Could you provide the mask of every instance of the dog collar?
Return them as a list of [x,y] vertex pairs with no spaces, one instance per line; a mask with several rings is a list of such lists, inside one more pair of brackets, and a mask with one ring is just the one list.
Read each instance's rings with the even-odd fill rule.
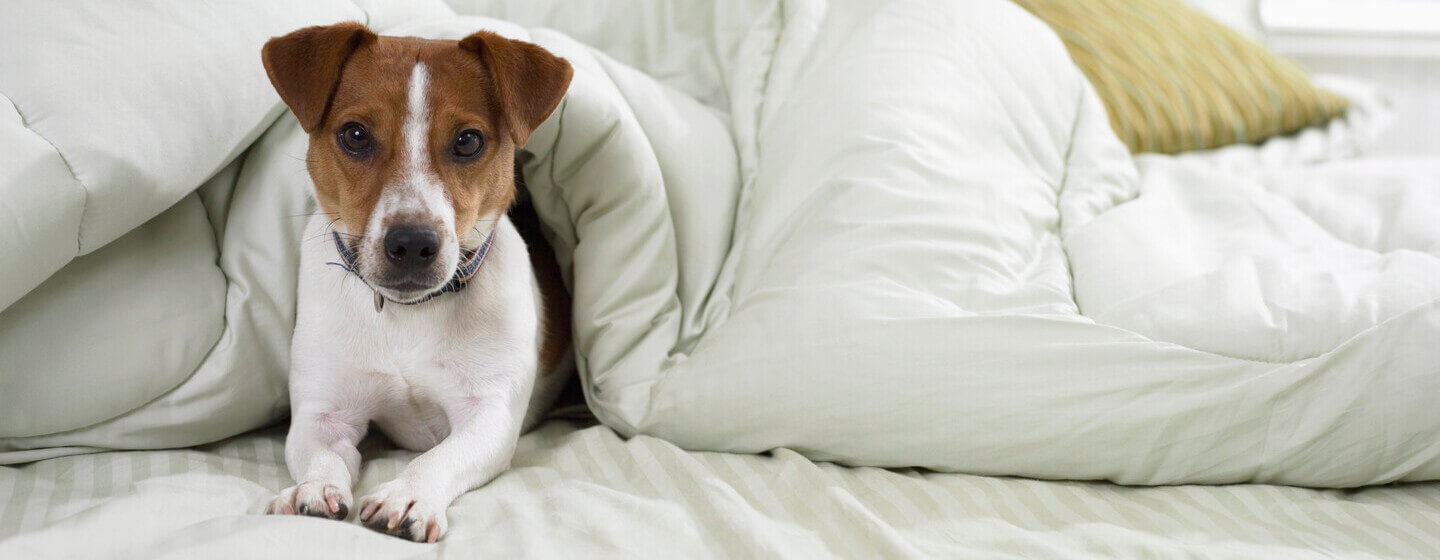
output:
[[338,232],[332,232],[332,239],[343,262],[330,262],[326,264],[338,266],[351,273],[374,292],[374,304],[377,312],[381,311],[386,301],[404,305],[414,305],[425,302],[445,293],[462,291],[479,269],[494,240],[495,230],[492,230],[480,247],[470,252],[449,281],[440,288],[418,300],[410,302],[399,302],[386,298],[360,275],[356,256],[353,250],[345,244]]

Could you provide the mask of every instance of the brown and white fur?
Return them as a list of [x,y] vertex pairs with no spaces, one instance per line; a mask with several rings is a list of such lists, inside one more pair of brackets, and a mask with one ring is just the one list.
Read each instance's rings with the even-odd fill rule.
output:
[[[482,31],[459,41],[377,36],[356,22],[302,29],[267,42],[261,56],[273,85],[310,135],[307,161],[321,213],[310,223],[303,241],[290,381],[292,418],[285,456],[296,485],[279,492],[266,506],[266,513],[346,518],[361,457],[355,447],[372,421],[400,446],[422,452],[392,481],[384,482],[359,501],[359,521],[374,529],[410,540],[433,542],[447,532],[446,508],[461,494],[486,483],[508,468],[519,434],[537,421],[558,394],[574,364],[569,347],[569,303],[549,251],[538,238],[524,239],[506,213],[515,199],[514,152],[560,103],[573,73],[569,64],[537,46]],[[411,305],[449,282],[463,260],[482,245],[493,228],[494,238],[468,288]],[[334,228],[355,255],[356,274],[329,263],[342,261],[329,229]],[[481,149],[471,154],[476,134],[482,139]],[[376,293],[389,302],[380,310]]]

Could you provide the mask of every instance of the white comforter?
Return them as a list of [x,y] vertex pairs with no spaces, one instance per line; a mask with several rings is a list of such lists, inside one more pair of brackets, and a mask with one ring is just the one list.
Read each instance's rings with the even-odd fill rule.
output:
[[1243,172],[1230,155],[1131,158],[1109,130],[1103,108],[1048,28],[1006,2],[787,2],[760,17],[742,42],[725,91],[740,174],[729,175],[729,152],[685,102],[643,88],[608,62],[582,63],[570,102],[529,148],[540,156],[526,167],[542,210],[573,265],[578,335],[590,404],[604,421],[625,433],[655,434],[692,448],[755,452],[782,446],[846,463],[1055,478],[1102,478],[1130,484],[1261,481],[1320,487],[1440,478],[1440,223],[1440,168],[1389,168],[1383,163]]
[[[1004,0],[796,0],[701,4],[679,11],[658,0],[626,7],[584,2],[452,2],[458,9],[513,21],[457,17],[437,3],[333,0],[302,12],[215,4],[175,19],[140,17],[107,4],[31,14],[1,35],[0,144],[19,165],[0,170],[0,211],[23,218],[0,226],[14,242],[0,256],[0,362],[24,371],[0,377],[0,462],[16,462],[98,448],[184,446],[248,430],[281,416],[296,255],[303,223],[303,135],[282,112],[259,67],[258,44],[298,25],[360,18],[383,32],[457,38],[485,26],[546,46],[572,61],[577,73],[568,99],[526,146],[525,174],[575,295],[575,332],[585,392],[596,415],[623,434],[648,433],[690,448],[754,452],[783,446],[844,463],[1144,484],[1252,481],[1336,487],[1440,477],[1440,181],[1436,172],[1372,164],[1246,171],[1231,156],[1132,158],[1110,131],[1102,106],[1049,28]],[[77,68],[60,73],[15,53],[16,37],[52,45],[35,52],[64,54]],[[192,33],[216,18],[235,23],[209,36]],[[195,49],[167,51],[153,46],[187,40]]]

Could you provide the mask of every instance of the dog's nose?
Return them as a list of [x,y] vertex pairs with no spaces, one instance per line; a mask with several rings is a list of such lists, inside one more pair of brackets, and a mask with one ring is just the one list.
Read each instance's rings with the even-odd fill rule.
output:
[[401,269],[413,269],[427,266],[434,261],[439,249],[440,239],[434,228],[417,225],[398,225],[390,228],[384,239],[385,250],[391,264]]

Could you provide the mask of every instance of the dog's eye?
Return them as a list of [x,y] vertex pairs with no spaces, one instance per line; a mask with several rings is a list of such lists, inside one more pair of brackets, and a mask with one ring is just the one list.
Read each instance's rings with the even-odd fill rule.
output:
[[452,146],[452,153],[457,159],[466,160],[472,159],[478,156],[482,151],[484,147],[484,141],[483,137],[479,131],[472,129],[468,129],[463,131],[456,137]]
[[341,128],[337,136],[337,141],[340,147],[352,156],[361,157],[368,153],[372,144],[372,138],[367,128],[362,124],[355,122],[347,122]]

